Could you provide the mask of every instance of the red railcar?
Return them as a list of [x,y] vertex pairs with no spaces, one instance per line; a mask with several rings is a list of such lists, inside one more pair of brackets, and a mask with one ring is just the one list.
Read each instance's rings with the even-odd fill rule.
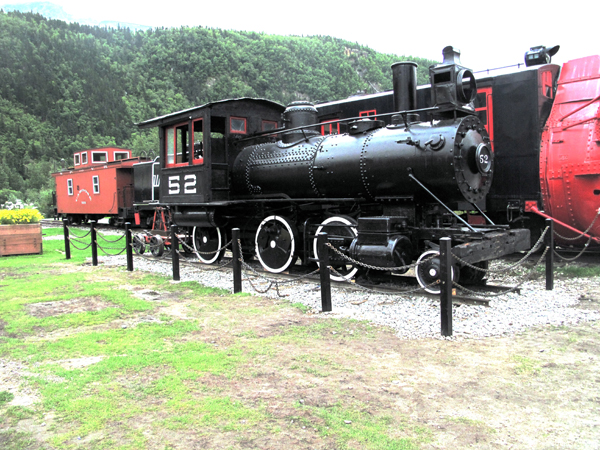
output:
[[91,220],[97,220],[108,217],[112,224],[118,224],[129,221],[133,222],[134,183],[133,170],[133,165],[148,159],[141,157],[132,157],[131,150],[111,147],[84,150],[74,153],[73,166],[52,174],[55,179],[56,187],[56,215],[68,219],[70,223],[77,224]]

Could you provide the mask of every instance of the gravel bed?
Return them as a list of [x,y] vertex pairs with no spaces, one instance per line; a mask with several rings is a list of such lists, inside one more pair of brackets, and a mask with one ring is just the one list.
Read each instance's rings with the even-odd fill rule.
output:
[[[279,293],[292,303],[300,303],[307,306],[321,317],[342,317],[369,321],[375,324],[394,328],[398,336],[406,339],[427,338],[453,339],[476,338],[505,335],[521,332],[530,327],[549,325],[559,326],[600,319],[600,311],[578,307],[588,299],[597,299],[600,295],[600,277],[565,280],[555,280],[553,291],[545,291],[545,281],[543,277],[533,281],[527,281],[521,285],[521,294],[509,293],[495,297],[479,296],[490,299],[489,306],[455,305],[453,311],[453,337],[445,338],[440,335],[440,316],[439,301],[414,294],[389,295],[360,290],[332,287],[333,312],[321,314],[321,294],[318,284],[304,281],[297,283],[280,284]],[[181,264],[180,281],[196,281],[206,286],[232,290],[232,273],[230,269],[216,270]],[[171,262],[135,257],[133,269],[158,273],[172,277],[172,267]],[[256,293],[248,280],[249,273],[243,273],[243,291],[269,297],[278,297],[277,289],[272,288],[265,293]],[[125,256],[100,257],[100,264],[126,267]],[[500,281],[505,285],[513,286],[522,281],[524,269],[520,268],[516,276],[510,276]],[[262,292],[270,284],[255,278],[252,283]],[[495,269],[515,263],[496,261],[491,267]]]

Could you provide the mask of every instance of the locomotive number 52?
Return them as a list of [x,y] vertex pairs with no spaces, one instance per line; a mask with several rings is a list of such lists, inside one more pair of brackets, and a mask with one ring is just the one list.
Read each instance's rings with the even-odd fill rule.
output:
[[[195,174],[189,174],[187,175],[179,175],[169,176],[168,181],[168,193],[171,195],[176,195],[181,193],[186,194],[197,194],[196,184],[197,182]],[[181,178],[183,178],[183,192],[181,192],[182,184]]]

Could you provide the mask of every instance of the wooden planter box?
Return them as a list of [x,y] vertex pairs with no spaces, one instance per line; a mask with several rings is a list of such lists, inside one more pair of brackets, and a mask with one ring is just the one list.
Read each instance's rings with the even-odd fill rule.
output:
[[34,224],[0,225],[0,256],[29,254],[42,254],[42,230],[40,222]]

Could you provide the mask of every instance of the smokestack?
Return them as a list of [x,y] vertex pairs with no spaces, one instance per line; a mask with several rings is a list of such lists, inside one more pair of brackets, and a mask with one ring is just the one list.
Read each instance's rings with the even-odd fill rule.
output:
[[391,66],[393,74],[393,95],[395,111],[406,111],[416,109],[417,99],[417,64],[413,62],[398,62]]

